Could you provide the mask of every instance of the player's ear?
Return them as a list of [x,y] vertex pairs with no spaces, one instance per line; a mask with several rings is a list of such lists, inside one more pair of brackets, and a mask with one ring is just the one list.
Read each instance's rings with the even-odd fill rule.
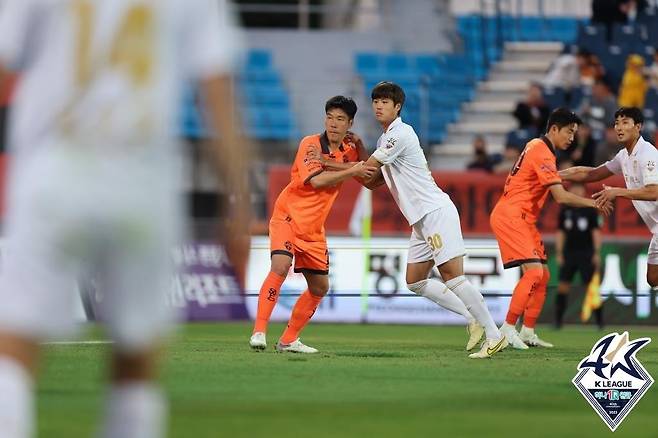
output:
[[348,124],[348,129],[352,129],[351,128],[353,125],[354,119],[349,119]]
[[401,103],[397,103],[396,105],[395,103],[395,109],[398,113],[398,115],[401,110],[402,105]]

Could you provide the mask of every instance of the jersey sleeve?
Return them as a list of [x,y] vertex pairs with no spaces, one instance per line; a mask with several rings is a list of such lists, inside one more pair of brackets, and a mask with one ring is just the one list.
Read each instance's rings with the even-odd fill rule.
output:
[[372,155],[376,160],[385,165],[393,163],[404,150],[407,142],[405,136],[393,131],[387,135],[382,145],[374,151]]
[[622,174],[621,158],[622,148],[615,156],[612,160],[607,161],[607,162],[603,164],[614,174],[618,175]]
[[2,36],[0,39],[0,62],[6,68],[12,70],[19,70],[23,68],[27,57],[28,43],[38,29],[32,25],[35,21],[35,17],[37,9],[33,0],[6,0],[0,4],[0,28],[2,31]]
[[658,151],[654,152],[656,153],[647,154],[646,158],[642,159],[639,164],[641,167],[642,180],[645,186],[650,185],[658,184],[658,169],[656,166],[658,162]]
[[538,178],[539,181],[542,186],[547,186],[555,184],[560,184],[562,180],[557,171],[555,155],[552,155],[547,149],[546,153],[542,152],[531,154],[531,157],[528,157],[531,165]]
[[234,21],[233,11],[226,0],[196,0],[189,3],[191,17],[186,24],[185,36],[183,47],[183,55],[187,63],[187,70],[194,79],[203,79],[214,75],[229,73],[237,66],[243,45],[242,36]]
[[309,153],[314,149],[320,150],[320,146],[311,139],[305,138],[300,143],[298,151],[295,159],[295,163],[297,167],[301,181],[305,184],[314,176],[322,172],[323,170],[323,166],[319,160],[309,158]]

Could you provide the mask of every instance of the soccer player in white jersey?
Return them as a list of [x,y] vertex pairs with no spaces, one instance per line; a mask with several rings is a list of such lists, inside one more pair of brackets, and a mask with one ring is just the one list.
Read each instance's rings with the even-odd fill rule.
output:
[[234,124],[230,72],[238,54],[239,39],[225,0],[5,0],[0,8],[0,77],[13,69],[21,74],[12,109],[9,137],[12,159],[8,183],[2,275],[0,279],[0,436],[7,438],[26,438],[34,435],[34,377],[40,341],[72,332],[75,280],[79,275],[94,274],[103,297],[101,314],[113,343],[109,371],[111,379],[101,437],[152,438],[165,436],[166,402],[156,381],[158,353],[173,321],[164,301],[173,275],[170,258],[172,247],[181,238],[183,214],[179,191],[182,187],[176,137],[179,102],[185,83],[195,81],[200,85],[211,125],[223,138],[214,142],[215,160],[234,202],[235,229],[230,230],[229,255],[244,257],[248,222],[247,189],[244,177],[247,166]]
[[641,136],[641,132],[644,121],[642,111],[635,107],[621,107],[615,113],[614,127],[619,142],[622,147],[613,159],[595,168],[582,166],[574,167],[560,171],[560,176],[565,180],[581,182],[592,182],[599,181],[614,175],[623,175],[626,184],[626,188],[603,186],[603,190],[593,195],[596,200],[598,206],[613,202],[616,197],[623,197],[631,200],[635,208],[653,235],[648,249],[647,268],[647,282],[654,289],[658,284],[658,150]]
[[[416,134],[411,126],[403,122],[399,115],[405,98],[402,88],[391,82],[381,82],[373,88],[371,95],[374,114],[384,131],[377,143],[377,149],[367,161],[367,165],[382,168],[379,177],[369,182],[368,187],[373,188],[381,183],[383,178],[398,206],[412,228],[406,272],[406,285],[411,291],[470,319],[469,327],[483,327],[487,337],[480,351],[470,354],[470,358],[487,358],[506,347],[508,343],[496,326],[480,293],[464,275],[463,260],[465,253],[458,212],[448,195],[439,188],[432,176]],[[444,283],[428,278],[433,266],[437,266]],[[482,336],[481,328],[479,334],[470,338],[466,349],[472,349]]]

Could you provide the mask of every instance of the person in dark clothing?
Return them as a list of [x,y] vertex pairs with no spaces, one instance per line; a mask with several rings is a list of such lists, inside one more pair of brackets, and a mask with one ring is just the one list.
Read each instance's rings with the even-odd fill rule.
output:
[[[600,229],[600,217],[595,208],[580,208],[565,206],[561,209],[559,216],[559,228],[556,241],[556,253],[559,270],[559,281],[556,299],[556,314],[555,324],[558,329],[562,326],[564,314],[566,310],[568,301],[568,295],[575,273],[579,273],[584,286],[587,287],[592,277],[600,268],[600,251],[602,239]],[[586,191],[583,184],[573,183],[570,188],[571,192],[579,196],[586,196]],[[602,307],[594,311],[597,325],[602,329],[603,323]]]
[[580,126],[580,127],[572,144],[565,151],[559,151],[558,158],[558,162],[561,166],[568,163],[568,167],[577,166],[584,166],[593,167],[594,165],[597,144],[592,135],[592,130],[588,125],[584,124]]
[[485,138],[478,134],[473,141],[473,157],[467,166],[467,170],[483,170],[490,173],[493,172],[493,168],[502,158],[499,154],[491,155],[487,153],[487,146]]
[[544,100],[541,86],[537,84],[531,84],[528,90],[525,100],[518,102],[513,114],[517,120],[521,129],[533,128],[538,132],[544,132],[549,115],[550,109]]

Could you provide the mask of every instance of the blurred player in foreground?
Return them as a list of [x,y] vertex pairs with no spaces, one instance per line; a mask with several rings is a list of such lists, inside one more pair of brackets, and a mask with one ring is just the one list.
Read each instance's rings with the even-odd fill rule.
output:
[[614,126],[621,149],[613,159],[595,168],[579,166],[564,170],[559,173],[563,179],[572,181],[585,182],[599,181],[615,174],[624,176],[626,188],[611,187],[604,185],[602,190],[594,195],[597,205],[603,205],[613,201],[617,196],[630,199],[638,213],[653,235],[648,249],[647,268],[647,282],[654,289],[658,284],[658,150],[641,136],[641,132],[644,122],[642,111],[638,108],[631,107],[621,107],[616,111]]
[[104,424],[100,436],[116,438],[151,438],[165,435],[166,401],[156,381],[159,352],[173,321],[164,299],[172,281],[171,249],[181,238],[183,216],[180,167],[176,137],[179,104],[185,82],[198,80],[213,128],[222,135],[214,148],[216,164],[226,182],[234,216],[226,248],[235,261],[247,257],[249,215],[243,142],[236,136],[229,72],[237,54],[238,38],[224,0],[111,0],[7,0],[0,9],[0,60],[3,69],[17,70],[21,75],[12,110],[10,135],[11,161],[0,298],[0,436],[14,438],[26,438],[34,434],[34,380],[40,341],[73,332],[73,305],[76,277],[93,275],[103,296],[101,313],[113,344]]
[[[500,328],[512,347],[518,349],[526,349],[530,346],[553,347],[552,344],[539,338],[534,329],[546,297],[546,290],[550,277],[543,240],[536,226],[536,221],[549,192],[558,203],[578,207],[595,207],[595,200],[575,195],[565,190],[557,170],[556,149],[565,150],[573,141],[581,121],[575,113],[563,108],[558,108],[552,112],[549,118],[545,135],[532,140],[527,144],[507,178],[502,195],[491,213],[490,222],[499,245],[504,268],[521,267],[522,276],[514,289],[506,320]],[[516,324],[523,313],[523,326],[520,333],[516,331]],[[600,206],[605,213],[609,213],[610,205]]]
[[352,126],[357,107],[353,99],[342,96],[334,96],[325,103],[325,132],[304,137],[300,143],[291,171],[291,180],[277,198],[269,227],[271,258],[271,268],[260,289],[256,319],[249,344],[254,349],[265,349],[267,325],[280,293],[280,289],[294,260],[294,271],[304,275],[309,288],[301,294],[293,308],[288,325],[276,346],[277,351],[303,353],[318,353],[317,349],[303,344],[299,339],[300,332],[305,327],[329,289],[329,262],[324,223],[344,180],[354,177],[361,179],[374,175],[376,169],[365,166],[362,160],[367,157],[361,141],[348,131]]
[[[407,287],[416,294],[427,298],[447,309],[465,316],[469,322],[470,335],[467,350],[473,349],[486,331],[486,340],[482,345],[481,350],[470,355],[471,358],[487,358],[506,347],[507,342],[496,326],[479,291],[464,277],[463,260],[465,253],[458,212],[449,196],[438,187],[430,171],[415,131],[399,117],[405,98],[402,88],[391,82],[380,82],[371,91],[372,107],[375,117],[384,130],[378,141],[376,150],[365,163],[382,169],[369,183],[370,188],[379,184],[383,178],[398,206],[412,228],[409,245],[406,275]],[[444,283],[428,278],[433,266],[437,266]]]

